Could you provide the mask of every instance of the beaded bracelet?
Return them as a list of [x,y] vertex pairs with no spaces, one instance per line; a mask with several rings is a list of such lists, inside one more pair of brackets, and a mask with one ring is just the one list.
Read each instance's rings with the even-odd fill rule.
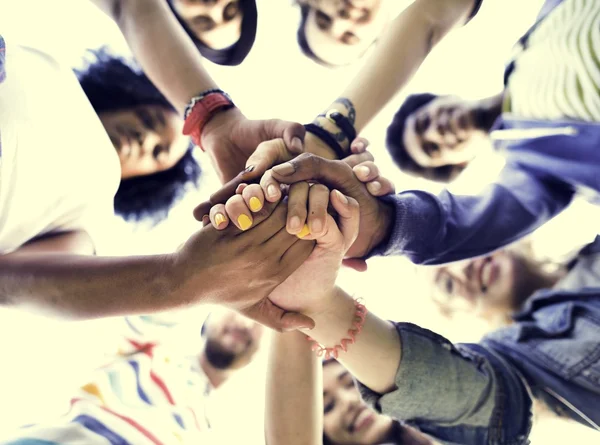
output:
[[333,358],[337,359],[339,354],[339,350],[346,352],[349,344],[354,344],[356,341],[356,336],[361,332],[364,325],[366,316],[368,312],[367,308],[358,299],[354,301],[356,311],[353,320],[351,329],[347,331],[349,337],[341,339],[340,343],[331,348],[324,347],[312,338],[307,336],[307,340],[314,343],[311,349],[316,352],[318,357],[325,355],[325,359]]
[[312,123],[304,125],[306,131],[311,133],[318,137],[332,149],[336,155],[338,159],[344,159],[347,155],[345,151],[332,135],[326,130]]

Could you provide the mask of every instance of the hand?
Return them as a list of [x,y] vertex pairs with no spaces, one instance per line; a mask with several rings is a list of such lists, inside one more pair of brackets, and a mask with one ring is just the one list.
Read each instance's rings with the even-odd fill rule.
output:
[[[327,214],[324,226],[319,235],[311,234],[306,229],[298,233],[297,237],[307,240],[316,239],[317,245],[307,260],[289,277],[270,294],[269,299],[278,306],[291,311],[299,312],[313,316],[323,312],[328,305],[325,295],[331,295],[344,254],[353,243],[358,233],[359,219],[359,209],[356,200],[345,196],[336,190],[331,191],[321,184],[310,185],[304,181],[290,185],[288,199],[291,206],[309,213],[316,211],[327,211],[329,203],[338,216],[338,225],[331,215]],[[266,201],[263,191],[256,183],[238,188],[238,194],[231,198],[224,204],[217,205],[211,209],[210,221],[215,229],[223,230],[228,227],[230,221],[237,226],[247,230]]]
[[233,225],[224,230],[217,231],[211,226],[205,227],[190,238],[174,257],[174,297],[180,301],[195,302],[200,294],[209,296],[202,303],[218,304],[237,311],[258,322],[279,331],[289,330],[303,326],[311,328],[314,324],[311,319],[303,315],[287,312],[273,304],[267,296],[306,260],[312,251],[315,243],[311,241],[305,241],[287,233],[285,227],[287,210],[285,204],[268,204],[254,215],[254,227],[247,231],[241,231]]
[[[269,181],[270,175],[265,178],[264,173],[273,166],[290,160],[300,153],[290,152],[282,139],[275,139],[261,143],[245,164],[247,168],[209,197],[209,200],[198,205],[194,211],[194,216],[198,221],[202,221],[203,217],[208,214],[211,207],[217,204],[223,204],[231,197],[235,195],[238,188],[241,184],[255,183],[260,180],[264,187],[265,192],[272,191],[265,198],[270,202],[277,202],[281,197],[279,186],[275,181]],[[352,167],[361,162],[374,160],[372,155],[367,150],[369,143],[366,139],[358,137],[352,142],[351,149],[352,154],[343,160]],[[305,139],[306,150],[324,157],[333,159],[333,155],[330,149],[318,138],[308,132]],[[271,182],[274,186],[269,189]]]
[[[373,197],[356,177],[351,167],[345,162],[327,160],[305,153],[290,161],[272,168],[271,173],[273,179],[279,183],[290,184],[301,181],[319,182],[329,187],[338,189],[346,195],[356,199],[360,207],[360,227],[358,237],[347,253],[347,258],[360,258],[365,256],[388,236],[393,223],[394,209],[383,201]],[[325,215],[315,213],[308,218],[308,225],[313,233],[314,221],[324,220]],[[361,261],[346,261],[345,264],[358,270],[363,270],[367,267],[365,262]],[[288,226],[291,219],[297,216],[302,220],[302,215],[296,214],[292,208],[288,210]]]
[[289,158],[302,152],[305,130],[301,124],[276,119],[264,120],[248,120],[237,107],[229,110],[220,112],[210,119],[203,129],[201,139],[201,144],[210,155],[214,166],[222,183],[229,181],[245,168],[248,159],[262,142],[278,138],[282,139]]

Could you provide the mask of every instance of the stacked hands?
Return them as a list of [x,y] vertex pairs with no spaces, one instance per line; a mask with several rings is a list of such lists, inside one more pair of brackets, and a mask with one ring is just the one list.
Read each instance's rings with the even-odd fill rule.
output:
[[[367,148],[369,142],[358,137],[352,144],[353,154],[341,161],[328,160],[309,153],[304,153],[292,159],[283,140],[274,140],[261,144],[248,160],[246,169],[194,210],[194,216],[206,226],[194,236],[211,238],[209,276],[222,285],[211,292],[215,303],[227,306],[274,329],[281,331],[314,327],[313,317],[327,311],[331,303],[327,299],[335,285],[338,270],[342,263],[359,270],[366,270],[366,264],[362,258],[385,239],[393,220],[393,209],[376,197],[395,192],[392,183],[380,175]],[[190,267],[190,258],[197,258],[192,238],[179,253],[178,257]],[[192,273],[183,283],[194,279]]]

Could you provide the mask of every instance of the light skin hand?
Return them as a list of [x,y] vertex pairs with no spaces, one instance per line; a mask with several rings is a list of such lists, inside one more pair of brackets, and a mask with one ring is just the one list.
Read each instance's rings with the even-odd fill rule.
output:
[[[309,133],[305,135],[304,148],[299,150],[290,150],[283,139],[274,139],[262,142],[250,156],[246,163],[246,168],[211,196],[209,200],[198,205],[193,212],[196,220],[201,221],[208,214],[211,207],[217,204],[224,204],[230,197],[234,195],[240,185],[260,182],[265,192],[265,200],[276,203],[282,196],[278,183],[270,178],[270,173],[266,173],[272,166],[287,162],[303,152],[310,152],[329,159],[335,158],[332,151],[318,138]],[[372,155],[367,150],[369,143],[365,138],[357,137],[352,144],[352,154],[343,160],[352,166],[367,160],[373,160]]]
[[380,171],[375,163],[371,161],[366,161],[357,164],[353,167],[353,171],[357,179],[364,184],[371,195],[377,197],[389,195],[395,193],[395,185],[388,179],[380,175]]

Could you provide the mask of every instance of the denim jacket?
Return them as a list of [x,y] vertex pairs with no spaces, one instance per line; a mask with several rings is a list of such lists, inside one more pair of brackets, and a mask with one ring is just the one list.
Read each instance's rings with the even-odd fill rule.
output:
[[446,444],[501,445],[527,444],[531,423],[531,395],[545,401],[556,413],[570,417],[600,431],[600,309],[600,249],[586,249],[571,272],[552,290],[542,291],[532,296],[524,310],[515,316],[514,323],[487,336],[478,344],[453,344],[435,333],[408,323],[395,323],[401,341],[402,353],[396,379],[396,389],[385,395],[375,393],[359,383],[363,398],[378,410],[405,421]]

